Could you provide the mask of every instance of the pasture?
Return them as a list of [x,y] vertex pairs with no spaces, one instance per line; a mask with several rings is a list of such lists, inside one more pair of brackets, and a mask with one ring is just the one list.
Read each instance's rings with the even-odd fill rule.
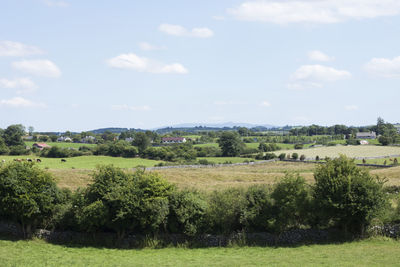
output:
[[400,147],[390,146],[358,145],[360,146],[344,146],[339,145],[339,146],[320,147],[297,150],[282,150],[278,152],[283,153],[289,154],[298,153],[299,156],[303,154],[308,158],[316,159],[314,158],[318,155],[321,159],[325,157],[330,157],[332,158],[337,157],[341,154],[345,155],[352,158],[359,157],[376,157],[396,155],[400,155]]
[[75,143],[63,142],[43,142],[39,141],[35,142],[31,141],[25,141],[26,146],[33,147],[31,146],[35,143],[45,143],[49,145],[50,146],[56,146],[62,148],[70,148],[79,149],[79,147],[83,146],[92,147],[96,147],[96,144]]
[[103,248],[66,246],[51,244],[41,240],[11,241],[0,237],[0,258],[1,266],[98,266],[318,266],[322,265],[329,266],[398,266],[400,259],[400,245],[399,241],[383,238],[378,238],[339,244],[317,245],[306,245],[295,247],[237,247],[192,249],[182,248],[142,249],[111,249]]
[[[41,168],[52,169],[95,169],[97,165],[112,164],[117,167],[124,168],[133,168],[139,166],[152,167],[159,163],[164,162],[162,161],[153,160],[138,158],[124,158],[120,157],[100,156],[82,156],[76,157],[66,158],[66,162],[61,162],[61,159],[57,158],[40,158],[42,162],[38,164]],[[25,159],[28,158],[37,158],[32,155],[25,155],[23,156],[0,156],[0,161],[3,159],[7,161],[11,161],[15,158]]]

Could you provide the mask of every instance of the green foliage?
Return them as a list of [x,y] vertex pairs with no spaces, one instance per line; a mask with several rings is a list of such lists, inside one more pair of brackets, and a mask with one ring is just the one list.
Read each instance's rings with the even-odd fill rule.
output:
[[193,236],[200,232],[202,229],[204,221],[205,213],[207,209],[207,203],[200,193],[193,191],[177,191],[170,195],[169,200],[170,208],[170,212],[168,218],[168,228],[171,232],[176,233],[183,233],[189,236]]
[[169,211],[168,204],[168,198],[173,190],[173,186],[160,178],[158,174],[154,173],[145,173],[144,170],[138,170],[134,173],[127,173],[120,169],[111,165],[107,166],[101,166],[93,174],[93,183],[85,191],[82,205],[76,214],[77,220],[81,227],[87,231],[95,231],[109,228],[117,232],[120,239],[128,232],[138,230],[142,232],[151,231],[157,231],[161,225],[166,223],[167,216]]
[[294,153],[291,155],[292,159],[297,160],[299,158],[298,153]]
[[241,222],[242,220],[242,213],[246,206],[245,190],[241,189],[235,189],[234,188],[221,191],[215,191],[210,194],[208,201],[209,205],[207,210],[206,223],[210,231],[216,233],[225,234],[240,230],[242,230],[243,226]]
[[222,151],[222,155],[225,156],[239,156],[242,151],[244,147],[244,145],[237,133],[233,132],[223,132],[221,136],[217,141],[218,144]]
[[300,160],[303,161],[307,158],[306,157],[303,153],[300,157]]
[[267,186],[258,185],[249,187],[246,192],[244,197],[245,201],[240,217],[240,222],[246,230],[251,231],[264,231],[272,229],[272,225],[274,221],[273,206],[272,200],[270,194],[270,188]]
[[132,143],[133,145],[138,147],[139,152],[141,155],[150,144],[150,139],[146,133],[141,132],[137,132],[135,135],[134,140]]
[[59,192],[51,175],[31,163],[12,162],[0,168],[0,218],[7,219],[20,224],[25,233],[28,235],[38,226],[42,225],[51,217],[56,205],[59,201]]
[[7,127],[4,131],[3,136],[3,138],[7,146],[24,146],[24,141],[23,143],[22,137],[25,133],[25,128],[20,124],[16,124],[18,125],[11,125]]
[[308,214],[312,199],[309,186],[306,183],[305,179],[298,174],[286,174],[285,177],[276,184],[271,196],[274,201],[274,212],[276,221],[275,224],[275,229],[280,232],[295,227],[299,227],[307,223]]
[[302,144],[295,144],[294,149],[303,149],[304,145]]
[[281,155],[280,153],[278,157],[281,161],[285,159],[286,155],[285,153],[281,153]]
[[382,189],[383,181],[369,174],[368,170],[357,167],[353,160],[349,159],[342,155],[338,158],[333,160],[328,160],[326,164],[318,166],[314,174],[315,180],[314,195],[319,215],[323,223],[330,224],[343,228],[345,232],[350,231],[354,233],[362,233],[371,221],[386,204],[386,199]]
[[4,155],[9,153],[9,150],[6,144],[5,145],[4,139],[0,137],[0,155]]

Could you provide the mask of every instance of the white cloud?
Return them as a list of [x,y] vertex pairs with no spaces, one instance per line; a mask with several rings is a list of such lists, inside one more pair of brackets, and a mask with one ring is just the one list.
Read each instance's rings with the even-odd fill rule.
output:
[[349,105],[345,106],[345,109],[349,111],[353,111],[358,110],[359,107],[356,105]]
[[260,105],[264,107],[270,107],[271,106],[270,102],[267,101],[263,101],[263,103],[262,101]]
[[169,35],[178,36],[194,37],[201,38],[208,38],[213,36],[214,34],[212,30],[208,28],[204,27],[194,28],[191,30],[189,30],[180,25],[165,24],[161,24],[158,29],[160,31]]
[[212,17],[215,21],[216,20],[222,21],[226,19],[224,16],[220,16],[217,15]]
[[48,6],[51,7],[65,7],[69,6],[69,3],[64,1],[48,0],[43,0],[43,3]]
[[59,69],[52,61],[48,60],[24,60],[22,61],[13,62],[12,64],[13,68],[24,72],[40,76],[56,78],[60,76],[61,75],[61,71]]
[[312,50],[314,51],[310,51],[308,54],[309,59],[315,61],[320,61],[324,62],[333,61],[334,59],[334,57],[331,57],[327,55],[322,52],[317,50]]
[[2,100],[0,100],[0,106],[3,106],[15,108],[45,108],[46,106],[45,104],[41,103],[36,103],[30,100],[20,97],[14,97],[14,98]]
[[319,88],[323,87],[323,84],[327,82],[334,82],[340,80],[346,79],[351,77],[351,75],[348,71],[342,70],[338,70],[334,68],[321,65],[303,65],[295,71],[295,72],[291,77],[291,83],[287,86],[291,89]]
[[20,89],[16,92],[19,93],[31,92],[33,91],[37,88],[36,84],[29,78],[22,78],[10,79],[0,78],[0,87],[5,88],[16,89]]
[[159,46],[153,45],[149,43],[145,42],[140,42],[139,44],[139,48],[142,50],[147,51],[160,50],[164,50],[167,48],[164,46]]
[[319,23],[323,24],[344,22],[353,19],[369,19],[386,16],[394,16],[400,14],[400,1],[396,0],[284,0],[267,0],[263,1],[250,1],[244,2],[238,6],[227,10],[229,14],[233,15],[236,19],[248,21],[257,21],[274,23],[278,24],[301,23]]
[[374,58],[369,62],[365,65],[365,69],[370,73],[377,76],[388,78],[399,78],[400,76],[400,56],[399,56],[392,59],[380,58]]
[[120,110],[137,111],[148,111],[152,109],[150,107],[146,105],[140,106],[131,106],[124,104],[122,105],[113,105],[111,108],[114,110]]
[[0,41],[0,56],[18,57],[34,55],[43,54],[44,52],[40,49],[34,46],[26,45],[18,42],[8,41]]
[[166,64],[150,59],[144,57],[140,57],[133,53],[128,54],[122,54],[116,57],[112,58],[108,60],[108,65],[114,68],[126,69],[130,69],[135,70],[140,72],[161,73],[166,73],[185,74],[189,72],[184,66],[179,63]]

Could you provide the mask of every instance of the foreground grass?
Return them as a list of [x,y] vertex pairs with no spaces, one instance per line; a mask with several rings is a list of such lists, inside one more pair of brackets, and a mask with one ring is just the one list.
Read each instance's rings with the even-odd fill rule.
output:
[[86,247],[78,248],[50,244],[40,240],[26,241],[16,241],[0,240],[0,266],[7,266],[322,266],[398,266],[400,261],[400,245],[399,241],[381,238],[340,244],[301,246],[292,248],[250,247],[216,248],[194,249],[176,248],[129,250],[110,249]]

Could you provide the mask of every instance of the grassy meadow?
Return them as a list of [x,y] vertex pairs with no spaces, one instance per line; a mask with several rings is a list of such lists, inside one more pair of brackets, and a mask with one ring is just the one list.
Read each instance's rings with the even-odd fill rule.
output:
[[194,249],[178,248],[148,249],[124,249],[126,250],[101,248],[64,246],[47,243],[41,240],[13,241],[0,238],[0,265],[5,267],[12,266],[122,266],[322,266],[398,266],[400,261],[400,245],[399,241],[383,238],[376,238],[348,243],[321,245],[306,245],[295,247],[243,247],[209,248]]
[[35,143],[45,143],[49,145],[50,146],[57,146],[63,148],[72,148],[79,149],[79,147],[84,146],[90,147],[94,147],[97,145],[95,144],[87,144],[81,143],[57,142],[43,142],[39,141],[35,142],[31,141],[25,141],[26,146],[33,147],[31,146]]
[[[159,163],[163,162],[165,161],[149,160],[150,159],[134,158],[111,157],[109,156],[82,156],[76,157],[66,158],[66,162],[61,162],[61,159],[57,158],[40,158],[42,162],[38,165],[43,168],[50,169],[95,169],[97,165],[112,164],[117,167],[124,168],[133,168],[139,166],[152,167]],[[16,158],[24,159],[29,158],[38,158],[31,155],[26,155],[24,156],[0,156],[0,161],[3,159],[7,161],[10,161]]]

